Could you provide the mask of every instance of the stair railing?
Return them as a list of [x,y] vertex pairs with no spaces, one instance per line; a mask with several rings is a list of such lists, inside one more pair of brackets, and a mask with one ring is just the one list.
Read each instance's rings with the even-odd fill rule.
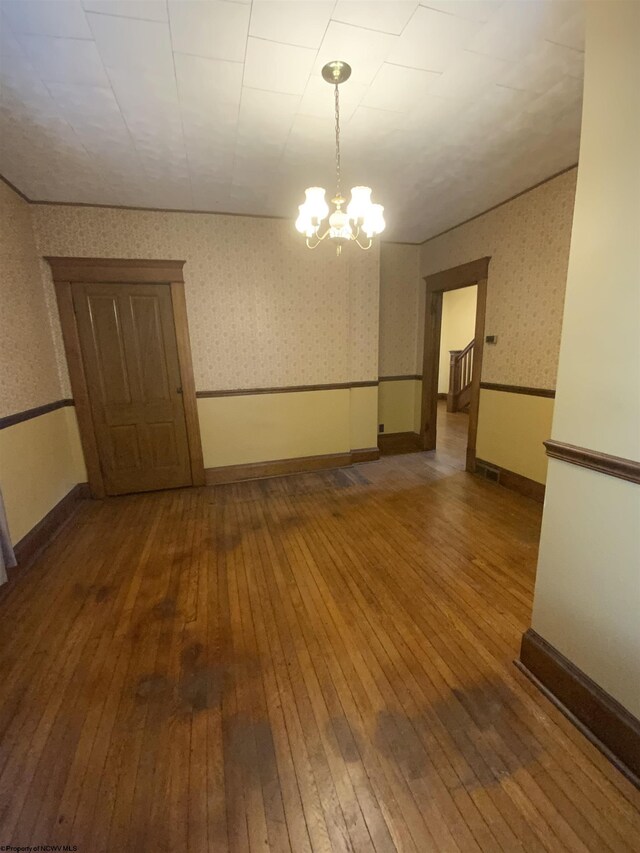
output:
[[473,373],[473,363],[474,339],[462,350],[450,350],[450,357],[449,388],[447,396],[447,412],[453,412],[460,411],[468,407],[471,395],[471,385]]

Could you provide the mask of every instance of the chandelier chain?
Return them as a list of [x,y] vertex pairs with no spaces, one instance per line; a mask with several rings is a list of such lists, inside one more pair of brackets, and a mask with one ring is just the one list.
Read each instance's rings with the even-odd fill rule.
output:
[[341,253],[343,244],[354,242],[363,250],[371,249],[373,242],[372,238],[384,230],[383,206],[372,202],[370,186],[359,186],[351,188],[351,199],[348,203],[341,190],[340,109],[339,85],[350,79],[351,68],[348,63],[336,60],[328,63],[322,67],[322,78],[334,87],[335,149],[336,191],[334,197],[330,199],[333,211],[327,202],[325,188],[317,186],[309,187],[305,190],[305,201],[298,206],[299,214],[295,224],[296,230],[305,235],[308,248],[314,249],[327,238],[335,242],[337,255]]
[[336,147],[336,193],[338,197],[340,196],[341,184],[341,172],[340,149],[340,125],[339,102],[339,87],[337,83],[335,85],[335,125]]

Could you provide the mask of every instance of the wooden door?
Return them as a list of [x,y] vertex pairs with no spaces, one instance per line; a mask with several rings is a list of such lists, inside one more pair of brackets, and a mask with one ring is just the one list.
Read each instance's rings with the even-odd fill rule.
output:
[[101,467],[107,494],[113,495],[192,485],[192,481],[170,286],[166,284],[118,284],[74,283],[73,299]]

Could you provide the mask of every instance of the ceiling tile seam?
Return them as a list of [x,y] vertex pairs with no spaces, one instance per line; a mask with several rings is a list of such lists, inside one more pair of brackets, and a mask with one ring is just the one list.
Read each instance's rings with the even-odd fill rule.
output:
[[240,87],[240,96],[238,100],[234,136],[234,145],[233,162],[229,184],[229,204],[231,204],[231,194],[234,183],[234,177],[236,172],[238,149],[238,134],[241,105],[242,105],[242,94],[245,87],[244,81],[245,77],[246,63],[249,36],[251,25],[251,21],[253,10],[253,0],[251,0],[245,40],[245,45],[242,63],[243,65],[241,82]]
[[403,35],[406,29],[415,16],[417,12],[420,7],[419,1],[415,9],[402,28],[400,33],[396,36],[399,38]]
[[[218,62],[236,65],[243,65],[243,60],[222,59],[201,54],[194,53],[172,49],[172,54],[180,56],[185,56],[207,60],[213,62]],[[236,5],[240,5],[238,2]],[[232,2],[232,0],[227,1]]]
[[165,0],[165,4],[167,13],[167,21],[169,33],[169,40],[171,48],[171,56],[174,75],[174,79],[178,101],[182,139],[182,146],[187,169],[187,174],[189,186],[189,197],[192,205],[195,203],[194,198],[192,177],[188,151],[185,136],[183,112],[178,83],[178,79],[175,60],[175,53],[173,49],[173,38],[172,33],[171,18],[169,10],[169,0]]
[[[408,70],[420,71],[431,74],[437,74],[441,77],[444,72],[433,69],[418,68],[414,66],[410,66],[395,62],[384,60],[382,64],[390,65]],[[376,71],[376,77],[379,72],[379,68],[377,73]]]
[[[466,21],[473,22],[473,19],[463,17],[465,16],[458,15],[454,12],[439,8],[435,8],[418,0],[418,7],[426,8],[435,13],[441,14],[462,21]],[[491,20],[492,14],[485,22],[476,22],[480,24],[480,28],[486,25]]]
[[543,40],[555,46],[561,47],[572,52],[584,55],[585,51],[582,49],[578,48],[558,42],[552,40],[548,38],[543,39]]
[[[286,138],[283,143],[278,160],[277,168],[277,172],[281,173],[282,164],[290,140],[293,127],[301,103],[309,81],[312,75],[311,70],[307,77],[304,88],[303,93],[299,96],[295,114],[289,126]],[[315,58],[311,66],[312,69],[317,61],[319,50],[322,45],[331,21],[331,17],[328,20],[318,48],[315,48]],[[247,42],[249,38],[260,38],[250,35],[251,22],[253,11],[254,0],[251,0],[251,10],[249,20]],[[243,76],[242,89],[253,89],[260,91],[273,91],[271,90],[264,90],[244,85],[244,71]],[[335,0],[332,9],[332,15],[335,10],[338,0]],[[236,147],[237,145],[237,127],[236,129]],[[265,41],[273,41],[268,39],[262,39]],[[314,48],[305,48],[309,50],[314,50]],[[235,157],[234,159],[234,173],[235,171]],[[279,42],[272,43],[283,44]],[[232,178],[232,187],[233,185],[233,176]]]
[[[369,27],[358,24],[354,24],[350,22],[339,20],[332,17],[329,21],[342,26],[347,26],[356,29],[392,36],[395,38],[399,38],[402,33],[398,34],[384,30],[377,29],[373,27]],[[415,14],[415,10],[413,14],[409,20],[411,20]],[[334,10],[335,12],[335,5]]]
[[531,95],[538,96],[538,93],[533,91],[529,89],[525,89],[518,87],[502,83],[494,82],[492,85],[497,88],[499,88]]
[[87,23],[94,37],[93,40],[96,45],[96,50],[100,58],[100,62],[110,85],[110,89],[130,141],[137,158],[139,166],[149,177],[145,166],[141,158],[141,154],[136,145],[135,139],[132,133],[113,86],[109,70],[105,63],[95,40],[95,35],[91,26],[91,22],[90,18],[93,13],[85,11],[83,6],[83,10],[87,19]]
[[[399,33],[391,33],[387,31],[381,30],[377,30],[373,28],[360,27],[363,29],[369,29],[373,32],[380,32],[384,34],[391,35],[398,39],[402,36],[409,25],[414,18],[421,4],[418,2],[414,10],[401,29]],[[338,1],[336,0],[336,6]],[[439,11],[437,10],[431,10],[434,11]],[[335,5],[334,8],[335,11]]]
[[242,85],[243,90],[261,92],[270,94],[283,95],[292,98],[296,97],[300,100],[304,97],[304,93],[300,95],[295,93],[283,92],[277,92],[272,89],[266,89],[256,86]]
[[82,8],[85,15],[93,15],[105,17],[112,17],[127,21],[137,21],[151,23],[165,23],[154,19],[149,19],[141,17],[129,15],[120,15],[114,12],[99,11],[92,9],[86,9],[83,4]]
[[284,42],[274,39],[255,35],[249,32],[248,38],[273,44],[276,44],[285,47],[292,46],[301,49],[318,52],[319,48],[311,47],[293,42]]
[[[295,118],[291,123],[285,140],[283,145],[278,163],[278,172],[281,172],[282,163],[290,140]],[[316,57],[310,68],[314,68],[318,59],[318,55],[326,37],[329,27],[332,21],[332,17],[328,18],[321,40],[317,49],[316,47]],[[305,115],[298,112],[308,85],[313,72],[310,72],[307,79],[303,93],[300,97],[298,103],[296,110],[296,115]],[[333,15],[339,0],[335,0],[332,7],[331,15]],[[252,1],[252,11],[253,9],[253,0]]]
[[32,38],[36,38],[49,39],[61,41],[82,41],[80,42],[94,41],[93,38],[74,36],[63,36],[39,33],[21,32],[14,31],[8,24],[5,24],[18,43],[21,37],[26,36]]

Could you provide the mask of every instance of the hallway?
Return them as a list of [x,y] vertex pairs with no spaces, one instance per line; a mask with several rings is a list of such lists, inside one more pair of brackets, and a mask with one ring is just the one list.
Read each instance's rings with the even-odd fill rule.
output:
[[466,466],[466,452],[468,436],[469,416],[467,412],[457,412],[451,413],[447,412],[445,400],[438,400],[438,408],[436,453],[439,459],[445,460],[456,470],[464,471]]
[[533,502],[460,471],[452,461],[458,421],[452,421],[446,446],[439,453],[398,456],[341,470],[232,485],[87,501],[46,552],[0,591],[0,715],[0,824],[4,843],[67,843],[83,851],[349,851],[594,851],[633,851],[640,847],[640,794],[513,666],[522,633],[529,624],[541,509]]

